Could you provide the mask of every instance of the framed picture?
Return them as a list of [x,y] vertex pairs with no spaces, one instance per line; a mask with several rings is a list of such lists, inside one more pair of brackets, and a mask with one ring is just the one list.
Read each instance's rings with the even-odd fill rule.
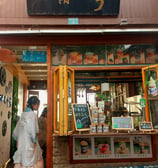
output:
[[105,134],[107,135],[85,135],[87,136],[81,135],[74,135],[70,137],[70,162],[73,163],[88,163],[111,162],[140,161],[144,161],[144,159],[147,161],[152,161],[156,159],[156,150],[155,146],[156,136],[148,135],[117,135],[115,134],[111,135]]

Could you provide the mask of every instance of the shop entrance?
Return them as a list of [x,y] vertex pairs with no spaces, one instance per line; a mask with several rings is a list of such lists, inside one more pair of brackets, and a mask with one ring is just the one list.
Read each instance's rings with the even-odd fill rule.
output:
[[[40,107],[37,113],[38,117],[40,116],[45,106],[47,106],[47,65],[46,60],[47,46],[5,46],[1,45],[0,52],[0,82],[0,95],[3,95],[3,99],[1,101],[5,98],[2,105],[3,113],[1,111],[1,119],[0,124],[3,124],[4,132],[1,138],[2,140],[3,144],[0,148],[2,152],[0,156],[1,157],[0,168],[8,159],[12,157],[16,149],[16,143],[12,137],[12,133],[16,125],[18,119],[26,106],[26,102],[29,96],[36,95],[40,100]],[[37,58],[38,55],[38,60]]]

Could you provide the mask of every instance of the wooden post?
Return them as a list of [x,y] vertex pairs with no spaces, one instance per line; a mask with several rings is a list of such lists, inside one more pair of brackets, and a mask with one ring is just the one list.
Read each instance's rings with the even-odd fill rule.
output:
[[142,68],[142,75],[143,87],[144,93],[144,97],[146,100],[145,113],[145,117],[146,121],[150,121],[150,119],[148,105],[147,91],[147,87],[145,85],[146,76],[145,73],[147,72],[144,72],[148,70],[149,69]]
[[23,112],[26,107],[27,99],[27,85],[25,83],[23,86]]
[[47,111],[48,109],[47,118],[47,154],[46,167],[49,168],[53,168],[53,158],[52,160],[53,154],[53,147],[52,143],[53,139],[52,134],[52,125],[53,127],[52,120],[52,101],[53,103],[52,96],[52,89],[51,84],[52,84],[51,67],[51,44],[48,44],[47,51],[47,86],[48,100],[48,104]]

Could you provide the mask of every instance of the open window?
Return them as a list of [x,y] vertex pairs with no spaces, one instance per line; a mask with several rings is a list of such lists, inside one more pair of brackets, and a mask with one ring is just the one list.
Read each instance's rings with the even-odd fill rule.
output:
[[145,109],[146,113],[146,120],[148,121],[152,121],[153,125],[153,126],[156,130],[158,127],[158,108],[157,110],[158,104],[158,65],[151,65],[153,66],[149,66],[142,68],[142,76],[143,82],[144,96],[146,100],[146,105]]
[[74,104],[74,70],[66,65],[62,66],[61,65],[55,69],[54,70],[54,133],[58,134],[56,135],[65,136],[71,134],[74,130],[73,117],[72,112],[72,108],[71,106],[73,102]]

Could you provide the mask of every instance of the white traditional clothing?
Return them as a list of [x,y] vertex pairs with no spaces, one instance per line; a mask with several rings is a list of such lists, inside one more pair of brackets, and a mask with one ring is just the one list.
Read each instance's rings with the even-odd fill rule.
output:
[[42,150],[41,149],[38,142],[37,137],[38,132],[39,132],[37,116],[36,115],[30,108],[26,108],[24,112],[22,113],[21,117],[18,122],[13,133],[13,137],[17,140],[17,150],[14,155],[13,158],[15,166],[15,168],[22,168],[26,167],[37,168],[43,168]]

